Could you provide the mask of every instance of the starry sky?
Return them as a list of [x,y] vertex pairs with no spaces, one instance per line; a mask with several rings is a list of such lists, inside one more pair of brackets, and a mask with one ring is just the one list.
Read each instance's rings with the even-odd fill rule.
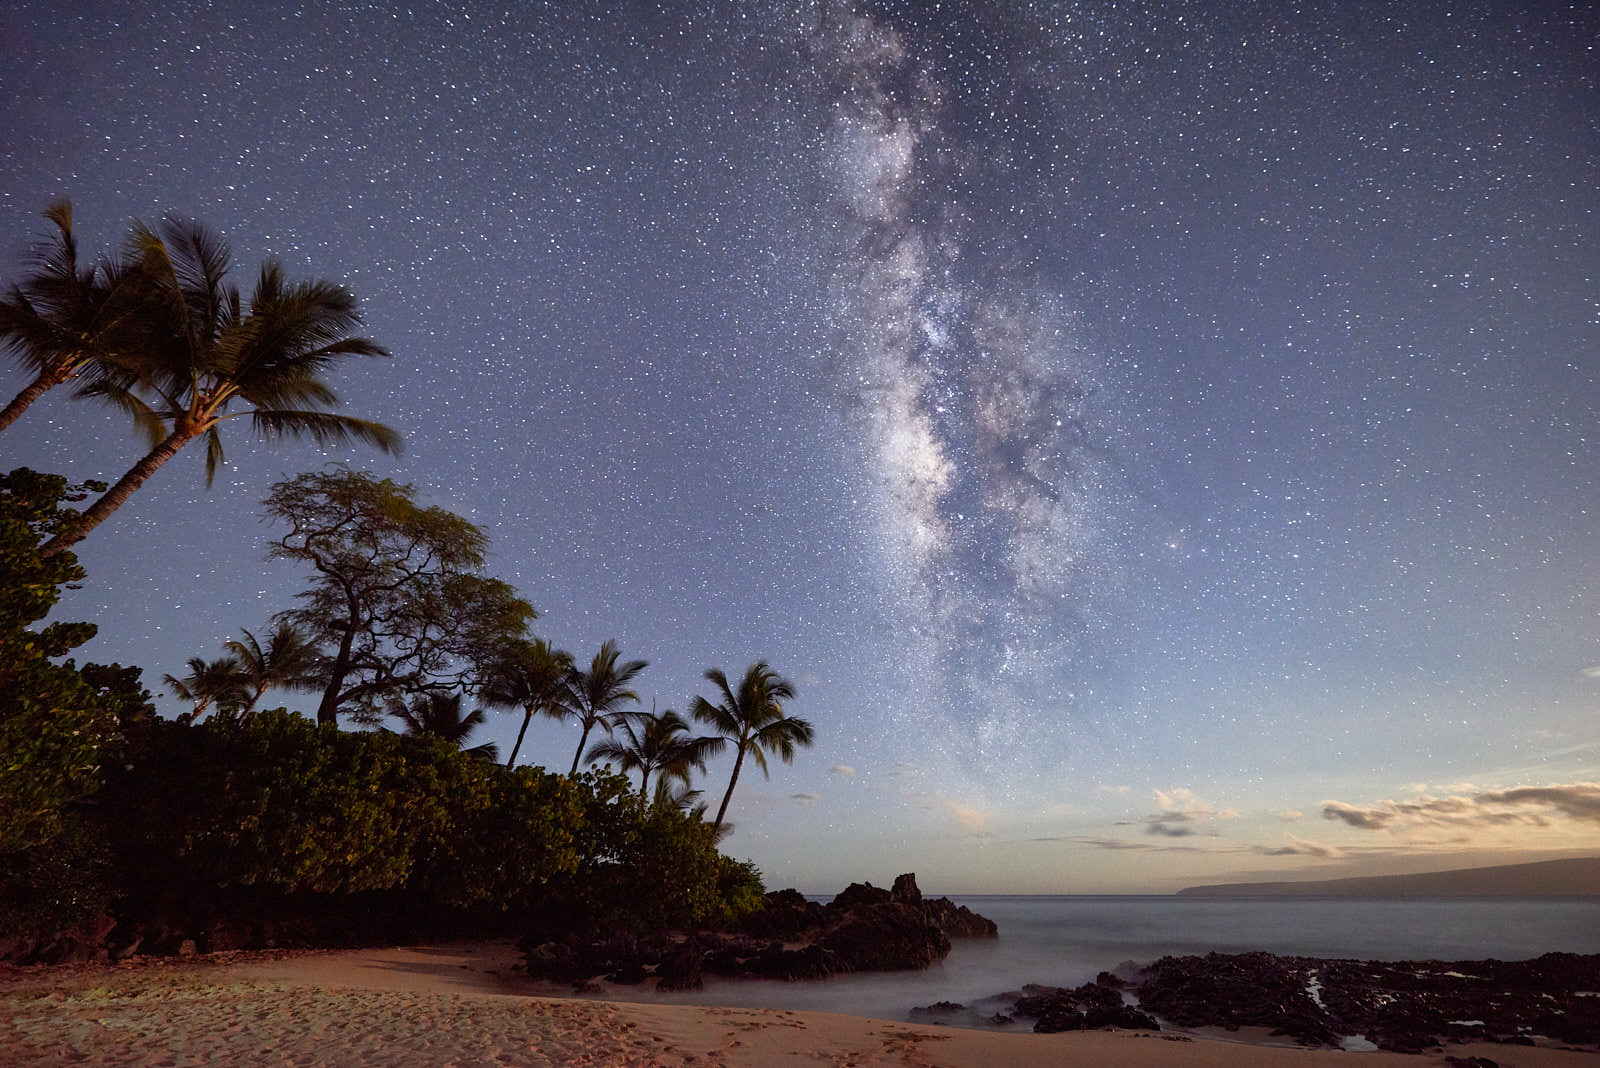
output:
[[[178,211],[225,234],[245,289],[263,258],[346,285],[361,301],[365,332],[394,353],[334,372],[345,410],[404,430],[406,453],[263,446],[230,426],[228,464],[207,492],[201,451],[177,457],[78,551],[91,577],[57,612],[101,625],[82,656],[143,666],[148,686],[288,607],[308,576],[263,558],[271,532],[258,506],[273,482],[335,459],[404,482],[492,535],[490,567],[541,610],[534,631],[585,660],[608,638],[652,664],[639,681],[647,702],[684,711],[710,666],[736,674],[759,656],[793,680],[817,745],[735,793],[728,853],[757,863],[771,885],[822,891],[913,870],[935,892],[1166,892],[1201,881],[1377,874],[1600,852],[1600,44],[1600,16],[1586,4],[819,2],[54,3],[20,0],[0,27],[0,278],[17,278],[51,199],[70,196],[83,249],[110,251],[132,221]],[[0,439],[0,463],[113,480],[140,455],[126,420],[57,391]],[[542,720],[523,752],[565,769],[577,730]],[[485,734],[509,745],[520,716],[502,715]],[[703,784],[715,801],[732,763],[724,757]]]

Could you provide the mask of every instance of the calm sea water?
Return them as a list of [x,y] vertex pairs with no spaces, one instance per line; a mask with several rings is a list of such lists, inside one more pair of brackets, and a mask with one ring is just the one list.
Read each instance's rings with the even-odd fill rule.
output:
[[948,959],[926,972],[846,976],[819,982],[721,981],[708,978],[704,992],[655,995],[618,987],[606,996],[628,1000],[834,1012],[896,1020],[907,1019],[910,1008],[940,1001],[974,1002],[1029,982],[1074,987],[1127,961],[1146,962],[1165,955],[1262,950],[1280,954],[1353,959],[1525,959],[1552,951],[1600,953],[1600,899],[1512,899],[1375,901],[1284,899],[1236,900],[1115,896],[978,896],[952,898],[997,922],[1001,936],[995,940],[955,940]]

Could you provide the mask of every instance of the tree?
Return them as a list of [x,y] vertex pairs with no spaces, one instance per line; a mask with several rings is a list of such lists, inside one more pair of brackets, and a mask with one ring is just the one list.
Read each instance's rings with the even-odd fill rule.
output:
[[0,413],[0,431],[11,425],[31,404],[49,390],[70,380],[89,382],[108,374],[126,379],[132,372],[133,355],[118,345],[118,330],[136,307],[144,288],[136,259],[105,259],[90,265],[79,265],[70,201],[62,200],[49,204],[44,215],[56,227],[52,239],[36,248],[29,272],[0,299],[0,342],[32,378]]
[[405,724],[407,735],[414,736],[426,735],[440,738],[461,748],[476,758],[495,763],[498,753],[497,745],[491,742],[469,748],[466,744],[467,739],[485,720],[485,712],[480,708],[463,714],[463,697],[458,694],[426,693],[415,698],[408,704],[398,700],[391,703],[389,712]]
[[[590,748],[586,758],[590,764],[602,760],[616,761],[622,772],[641,771],[640,799],[647,799],[651,773],[660,773],[659,782],[675,779],[687,784],[691,768],[705,772],[705,760],[723,748],[728,740],[718,737],[693,737],[689,736],[690,724],[670,708],[661,714],[626,711],[616,714],[612,720],[613,734]],[[619,729],[624,737],[620,740],[614,735]]]
[[765,661],[758,660],[748,668],[735,693],[722,670],[710,668],[704,676],[721,690],[722,703],[714,705],[702,697],[695,697],[691,709],[693,719],[710,727],[734,742],[736,757],[729,784],[713,826],[714,836],[720,830],[746,755],[750,755],[764,775],[770,775],[765,755],[774,753],[786,764],[791,763],[796,746],[811,746],[815,730],[808,721],[786,715],[782,702],[796,697],[792,685],[771,669]]
[[187,663],[189,674],[181,678],[168,674],[162,680],[173,695],[192,704],[191,711],[179,717],[181,722],[190,723],[202,719],[214,702],[219,713],[234,715],[239,713],[251,696],[248,679],[239,660],[232,656],[225,656],[216,660],[207,661],[199,657],[191,657]]
[[38,546],[72,520],[74,511],[65,506],[96,486],[70,486],[64,478],[20,468],[0,477],[0,856],[47,845],[62,833],[67,805],[98,790],[103,760],[120,742],[124,722],[147,708],[134,671],[86,665],[81,673],[71,662],[53,663],[93,636],[96,629],[91,623],[56,622],[33,631],[29,626],[48,616],[63,589],[82,579],[85,573],[71,552],[45,558]]
[[158,234],[136,223],[131,248],[138,260],[142,291],[137,312],[120,323],[118,344],[137,349],[137,378],[102,376],[79,389],[79,396],[96,397],[131,414],[147,439],[150,451],[70,526],[43,547],[47,556],[75,544],[127,500],[152,474],[193,440],[205,438],[207,486],[224,458],[219,426],[226,420],[249,414],[256,432],[269,440],[309,438],[324,447],[356,439],[392,454],[400,452],[401,435],[383,424],[329,412],[339,400],[322,378],[331,365],[349,356],[387,356],[387,351],[367,338],[351,336],[360,323],[355,298],[340,286],[322,280],[289,284],[279,263],[265,262],[246,308],[238,289],[226,281],[230,253],[220,237],[196,223],[168,217]]
[[567,699],[566,683],[574,666],[572,654],[551,647],[544,639],[535,638],[530,641],[515,643],[502,654],[492,667],[478,696],[492,706],[522,709],[524,717],[506,766],[513,766],[531,719],[537,712],[558,719],[563,717],[563,701]]
[[604,643],[587,670],[575,669],[570,672],[567,684],[568,693],[562,705],[562,715],[579,723],[583,729],[569,775],[575,775],[589,735],[595,726],[601,726],[609,731],[610,717],[625,703],[639,701],[638,693],[626,687],[648,665],[648,661],[638,660],[617,664],[620,651],[615,640],[611,639]]
[[229,640],[225,647],[236,658],[249,693],[238,713],[248,721],[260,699],[268,689],[276,687],[298,690],[311,686],[321,656],[315,644],[289,621],[279,619],[264,648],[249,630],[243,630],[245,641]]
[[488,537],[478,526],[444,509],[418,505],[414,488],[336,465],[276,484],[264,503],[269,516],[289,527],[272,545],[267,557],[309,564],[317,574],[310,588],[299,594],[300,606],[281,614],[278,621],[293,624],[324,651],[316,677],[322,693],[317,712],[318,723],[334,723],[342,710],[365,722],[376,722],[391,699],[433,691],[478,689],[506,645],[521,640],[536,611],[506,583],[480,575]]

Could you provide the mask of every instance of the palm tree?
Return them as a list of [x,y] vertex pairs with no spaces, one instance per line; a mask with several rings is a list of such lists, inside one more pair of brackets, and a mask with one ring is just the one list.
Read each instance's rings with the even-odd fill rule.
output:
[[170,692],[181,700],[190,701],[193,706],[191,711],[178,716],[180,722],[192,723],[203,717],[214,702],[219,713],[235,713],[242,707],[249,697],[249,687],[239,661],[230,655],[211,661],[198,657],[192,657],[186,662],[190,673],[182,678],[168,674],[164,676],[164,682]]
[[[400,450],[401,435],[383,424],[328,412],[339,400],[321,378],[326,368],[346,356],[387,356],[387,351],[369,339],[350,336],[360,321],[354,298],[340,286],[324,281],[287,283],[280,263],[264,263],[246,309],[237,288],[225,281],[230,253],[219,237],[201,225],[168,218],[159,235],[136,224],[133,239],[148,292],[142,299],[140,322],[127,330],[142,343],[137,381],[104,375],[80,389],[78,395],[97,397],[129,413],[147,436],[150,451],[82,514],[73,529],[50,540],[40,551],[46,557],[73,545],[104,520],[168,460],[192,440],[205,438],[207,486],[224,458],[219,426],[223,421],[249,414],[256,432],[269,439],[310,438],[323,447],[357,439],[393,454]],[[245,410],[230,411],[237,401]]]
[[491,706],[522,709],[524,718],[506,766],[513,766],[531,719],[537,712],[560,720],[563,715],[563,702],[567,695],[565,686],[574,666],[572,654],[554,649],[546,640],[535,638],[530,642],[518,643],[492,668],[487,682],[478,695]]
[[250,631],[243,630],[245,641],[229,640],[225,647],[237,659],[249,687],[248,699],[240,710],[241,719],[248,720],[263,694],[271,688],[305,689],[314,684],[314,669],[320,659],[320,649],[287,620],[280,620],[264,648]]
[[561,702],[561,716],[581,723],[582,733],[569,775],[575,775],[589,735],[595,726],[600,725],[609,732],[611,716],[626,702],[638,702],[638,694],[626,686],[649,665],[647,661],[635,660],[618,665],[619,650],[615,639],[605,642],[592,659],[588,670],[574,669],[569,672],[566,684],[567,693]]
[[468,749],[465,744],[468,736],[485,721],[485,712],[481,707],[463,715],[463,698],[458,694],[435,693],[418,695],[409,706],[398,699],[391,701],[388,712],[405,723],[405,734],[413,736],[429,735],[441,738],[462,748],[471,756],[489,762],[498,762],[498,746],[491,742]]
[[651,773],[659,772],[658,782],[676,779],[687,785],[691,768],[704,772],[706,759],[726,746],[727,739],[719,737],[689,737],[690,724],[672,710],[657,714],[652,707],[651,713],[623,712],[612,717],[612,729],[621,731],[623,740],[612,736],[597,742],[590,749],[585,759],[591,764],[601,760],[615,760],[623,773],[638,769],[641,773],[640,800],[647,798]]
[[736,757],[729,785],[721,804],[713,828],[713,834],[719,833],[745,758],[748,753],[765,775],[770,775],[765,754],[775,754],[786,764],[791,763],[796,746],[811,746],[815,730],[808,721],[786,715],[781,702],[794,699],[794,690],[789,682],[771,670],[765,661],[758,660],[748,668],[735,693],[724,673],[717,669],[709,669],[704,676],[721,690],[722,704],[714,705],[702,697],[696,697],[691,707],[693,719],[711,727],[735,743]]
[[12,424],[31,404],[50,389],[74,379],[90,382],[106,374],[127,382],[132,376],[129,352],[121,351],[116,338],[125,318],[137,311],[140,294],[146,291],[136,258],[108,259],[84,267],[79,264],[70,200],[52,202],[44,213],[57,232],[34,253],[31,271],[0,300],[0,342],[33,377],[0,413],[0,431]]

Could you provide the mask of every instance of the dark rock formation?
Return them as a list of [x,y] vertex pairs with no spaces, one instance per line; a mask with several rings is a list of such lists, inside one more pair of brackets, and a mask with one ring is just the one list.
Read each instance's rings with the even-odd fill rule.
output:
[[923,905],[930,917],[949,938],[961,938],[998,937],[997,925],[992,921],[972,911],[967,906],[956,906],[947,897],[924,900]]
[[837,955],[849,971],[884,971],[924,969],[947,956],[951,949],[950,940],[921,906],[892,901],[886,903],[861,905],[844,910],[825,927],[820,937],[820,944]]
[[811,901],[793,889],[768,893],[762,909],[742,919],[734,931],[700,932],[685,942],[659,938],[633,943],[621,938],[570,937],[553,941],[535,936],[521,943],[529,976],[576,984],[603,975],[617,982],[645,982],[653,973],[660,989],[696,989],[705,973],[735,978],[819,979],[850,972],[924,969],[950,953],[950,936],[994,936],[995,924],[942,898],[925,902],[912,874],[897,877],[892,890],[853,883],[825,906]]
[[1036,1019],[1033,1030],[1038,1033],[1051,1033],[1109,1028],[1160,1030],[1157,1021],[1125,1002],[1121,991],[1110,986],[1090,982],[1075,989],[1028,987],[1016,1001],[1014,1010],[1017,1015]]
[[1341,1036],[1362,1035],[1384,1050],[1417,1053],[1437,1047],[1443,1041],[1489,1041],[1527,1043],[1535,1035],[1571,1045],[1595,1045],[1600,1036],[1600,955],[1549,954],[1529,961],[1405,962],[1365,962],[1276,956],[1264,953],[1226,955],[1213,953],[1203,957],[1165,957],[1149,966],[1134,985],[1143,1008],[1179,1026],[1261,1026],[1310,1046],[1336,1044]]
[[797,889],[787,889],[766,893],[762,909],[741,918],[738,931],[757,937],[780,939],[784,941],[799,941],[809,932],[816,930],[825,922],[826,914],[822,905],[807,899]]
[[[891,903],[894,899],[893,891],[873,886],[869,883],[852,883],[830,901],[826,907],[830,909],[845,911],[865,906]],[[920,892],[916,890],[914,876],[912,876],[910,890],[916,893],[920,904]],[[901,881],[907,877],[903,876],[896,879],[896,887],[901,886]]]
[[697,939],[691,938],[663,959],[657,970],[657,989],[663,991],[690,991],[702,989],[705,951]]
[[909,1013],[911,1021],[977,1029],[994,1029],[1014,1026],[1016,1022],[1014,1018],[1000,1013],[985,1015],[963,1004],[946,1001],[927,1006],[914,1008]]

